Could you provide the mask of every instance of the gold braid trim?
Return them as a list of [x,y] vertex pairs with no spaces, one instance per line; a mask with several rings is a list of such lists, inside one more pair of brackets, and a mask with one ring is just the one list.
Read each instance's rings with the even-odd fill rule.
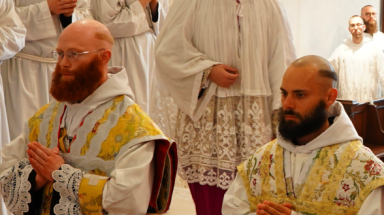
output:
[[338,143],[337,145],[333,145],[328,147],[323,148],[320,153],[319,158],[316,160],[314,165],[308,177],[301,194],[300,199],[304,199],[308,201],[315,201],[314,197],[319,195],[320,194],[316,195],[317,189],[320,183],[321,184],[323,185],[329,183],[327,182],[322,182],[322,177],[324,172],[325,172],[328,168],[329,170],[331,165],[330,160],[333,156],[335,152],[340,146]]
[[101,119],[100,119],[96,122],[94,127],[90,133],[88,133],[85,144],[84,144],[82,148],[81,147],[80,155],[85,155],[87,151],[88,151],[90,147],[91,141],[96,134],[98,130],[99,127],[106,122],[107,122],[109,115],[116,110],[117,106],[123,101],[125,96],[123,95],[116,97],[113,101],[111,106],[105,110]]
[[47,108],[49,107],[50,103],[48,103],[35,113],[35,115],[28,120],[29,133],[28,136],[30,142],[39,140],[38,139],[38,136],[40,132],[40,124],[43,119],[44,114]]
[[250,209],[251,211],[255,211],[256,209],[256,197],[252,196],[252,192],[246,171],[245,170],[244,163],[241,163],[238,167],[237,165],[238,173],[241,177],[243,181],[249,201],[250,205]]
[[275,154],[275,176],[276,180],[277,196],[281,198],[281,197],[285,197],[287,194],[285,182],[284,169],[284,149],[278,144],[277,143]]
[[[261,196],[273,196],[271,195],[270,178],[270,171],[271,159],[270,161],[271,150],[276,140],[272,142],[271,142],[265,146],[265,150],[262,157],[261,161],[260,170],[260,177],[262,181],[261,184],[261,190],[262,188]],[[248,173],[251,174],[253,173]]]
[[[324,202],[328,202],[333,203],[334,199],[337,195],[339,184],[342,180],[347,170],[347,169],[356,153],[362,145],[359,141],[352,141],[347,147],[344,151],[344,152],[340,157],[340,162],[337,163],[337,165],[335,161],[335,166],[331,174],[331,177],[327,186],[325,190],[324,191],[322,199]],[[362,206],[358,204],[357,204],[356,205],[358,209]]]
[[[51,118],[49,122],[49,125],[48,130],[46,136],[47,145],[45,146],[48,148],[50,148],[51,142],[51,136],[53,128],[54,122],[55,124],[55,119],[57,114],[58,108],[60,104],[58,101],[54,108],[53,112],[51,116]],[[57,132],[56,130],[55,132]]]

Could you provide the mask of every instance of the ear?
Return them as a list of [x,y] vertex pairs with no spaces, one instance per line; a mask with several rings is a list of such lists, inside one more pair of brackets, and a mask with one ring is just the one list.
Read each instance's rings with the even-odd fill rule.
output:
[[325,103],[326,101],[327,106],[331,106],[336,100],[338,93],[337,89],[336,88],[332,88],[328,90],[327,97]]
[[111,57],[111,51],[107,49],[108,50],[103,51],[101,55],[102,62],[106,64],[108,63]]

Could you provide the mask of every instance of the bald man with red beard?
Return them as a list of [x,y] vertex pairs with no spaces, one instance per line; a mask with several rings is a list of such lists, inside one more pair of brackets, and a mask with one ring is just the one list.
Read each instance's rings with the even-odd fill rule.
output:
[[[157,126],[140,108],[134,101],[134,97],[128,83],[127,73],[123,67],[107,67],[111,56],[111,49],[114,41],[108,29],[99,22],[92,20],[81,20],[70,25],[61,33],[56,49],[52,53],[57,62],[50,91],[55,100],[44,106],[28,121],[26,132],[3,147],[2,156],[4,162],[0,164],[0,177],[1,193],[9,210],[16,214],[88,214],[92,213],[103,214],[146,214],[147,210],[163,213],[168,209],[173,187],[177,162],[175,145],[165,136]],[[157,197],[167,200],[158,203]]]

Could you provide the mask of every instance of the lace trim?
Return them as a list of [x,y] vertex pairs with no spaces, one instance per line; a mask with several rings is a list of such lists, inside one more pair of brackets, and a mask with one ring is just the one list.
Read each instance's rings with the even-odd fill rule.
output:
[[236,167],[259,148],[271,140],[272,135],[270,111],[265,97],[238,96],[234,97],[221,98],[214,96],[207,106],[203,115],[199,120],[195,122],[183,112],[179,111],[177,118],[175,139],[178,144],[179,164],[179,173],[181,177],[189,183],[199,183],[203,185],[217,186],[223,189],[228,189],[235,177]]
[[1,187],[1,193],[3,197],[5,203],[10,211],[17,215],[21,215],[25,212],[28,212],[29,208],[27,204],[31,202],[31,196],[29,192],[32,186],[28,180],[28,178],[33,169],[29,163],[28,159],[24,159],[12,167],[12,169],[7,173],[2,175],[0,179]]
[[82,178],[85,173],[78,169],[72,167],[66,164],[61,165],[61,170],[57,170],[53,172],[52,176],[55,181],[53,187],[56,191],[60,193],[60,200],[58,204],[54,208],[54,213],[58,215],[77,215],[82,214],[80,208],[79,200],[78,195],[79,188]]
[[76,156],[69,153],[63,153],[61,155],[65,161],[65,163],[75,168],[77,168],[87,172],[91,170],[98,169],[104,172],[108,175],[114,170],[115,166],[115,162],[114,160],[108,161],[106,161],[100,158],[96,157],[93,158],[84,156]]

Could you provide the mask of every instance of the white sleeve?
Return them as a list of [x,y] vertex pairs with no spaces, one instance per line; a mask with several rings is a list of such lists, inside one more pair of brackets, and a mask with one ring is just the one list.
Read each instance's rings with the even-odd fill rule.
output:
[[91,2],[91,13],[94,19],[104,24],[109,30],[114,38],[127,37],[131,37],[142,33],[150,29],[147,19],[145,11],[142,6],[138,0],[95,0]]
[[[195,31],[194,17],[196,14],[196,0],[178,0],[174,2],[165,22],[156,40],[155,53],[156,66],[158,67],[157,77],[164,85],[179,108],[194,120],[195,111],[199,108],[198,97],[201,87],[201,82],[204,70],[221,63],[209,59],[207,55],[198,50],[194,45],[192,41]],[[212,92],[218,86],[212,82],[209,87]]]
[[[110,214],[128,214],[145,215],[148,208],[152,190],[154,171],[153,157],[155,148],[155,141],[149,141],[149,142],[136,145],[129,149],[116,161],[115,168],[112,172],[109,179],[104,186],[102,196],[102,208]],[[63,164],[60,170],[54,171],[52,175],[55,182],[53,186],[56,191],[60,193],[60,203],[55,206],[54,211],[58,214],[79,214],[80,210],[79,191],[81,182],[83,178],[87,173],[79,169],[72,167],[67,164]],[[92,175],[92,177],[101,179],[106,178],[102,176]]]
[[76,7],[73,14],[72,15],[72,23],[86,18],[90,18],[90,15],[88,9],[88,4],[87,0],[78,0],[76,4],[78,5]]
[[[381,90],[384,90],[384,53],[380,50],[378,50],[377,61],[376,60],[377,64],[377,68],[376,68],[378,73],[377,76],[378,74],[378,79],[381,86]],[[384,97],[384,95],[380,95],[383,97]]]
[[151,141],[147,143],[136,145],[123,154],[116,162],[115,170],[111,174],[111,179],[106,184],[103,191],[103,199],[102,204],[104,209],[110,214],[130,214],[145,215],[148,208],[152,190],[154,171],[154,163],[153,158],[155,147],[155,141]]
[[25,135],[21,135],[9,143],[4,145],[2,149],[1,154],[3,161],[0,165],[0,192],[3,197],[4,202],[8,209],[13,213],[18,214],[22,214],[22,212],[28,212],[28,205],[31,201],[31,196],[29,192],[32,186],[28,180],[29,176],[33,169],[28,161],[25,149],[28,141]]
[[158,21],[156,22],[151,22],[153,23],[153,27],[155,34],[155,35],[159,35],[160,32],[163,25],[169,9],[168,2],[167,0],[162,0],[164,1],[159,0],[158,3],[158,12],[157,10],[158,16]]
[[0,56],[0,60],[4,60],[12,57],[23,48],[25,44],[25,40],[26,30],[17,14],[15,10],[13,1],[9,0],[0,0]]
[[374,189],[370,194],[365,200],[357,215],[384,215],[384,203],[383,205],[384,199],[384,186],[381,186],[381,187]]
[[46,0],[41,2],[37,3],[26,6],[20,7],[16,7],[16,11],[22,22],[27,30],[26,41],[33,41],[50,38],[52,37],[56,37],[58,33],[56,31],[52,16],[48,4]]
[[269,28],[269,33],[268,44],[270,44],[268,52],[269,53],[268,72],[269,80],[272,92],[272,109],[275,110],[281,108],[281,97],[280,88],[282,83],[282,79],[286,70],[293,61],[296,60],[296,55],[295,50],[293,44],[293,38],[291,32],[290,27],[287,21],[287,17],[284,9],[281,4],[277,1],[273,1],[275,5],[276,10],[268,12],[270,13],[269,19],[271,28]]
[[335,71],[337,74],[338,76],[339,72],[339,63],[338,59],[339,57],[339,53],[340,45],[338,48],[334,50],[334,51],[331,55],[329,59],[328,57],[328,60],[332,65],[334,67]]
[[225,215],[255,215],[256,213],[250,211],[250,206],[247,195],[242,178],[238,173],[237,175],[230,187],[225,194],[223,202],[222,210],[222,214]]

